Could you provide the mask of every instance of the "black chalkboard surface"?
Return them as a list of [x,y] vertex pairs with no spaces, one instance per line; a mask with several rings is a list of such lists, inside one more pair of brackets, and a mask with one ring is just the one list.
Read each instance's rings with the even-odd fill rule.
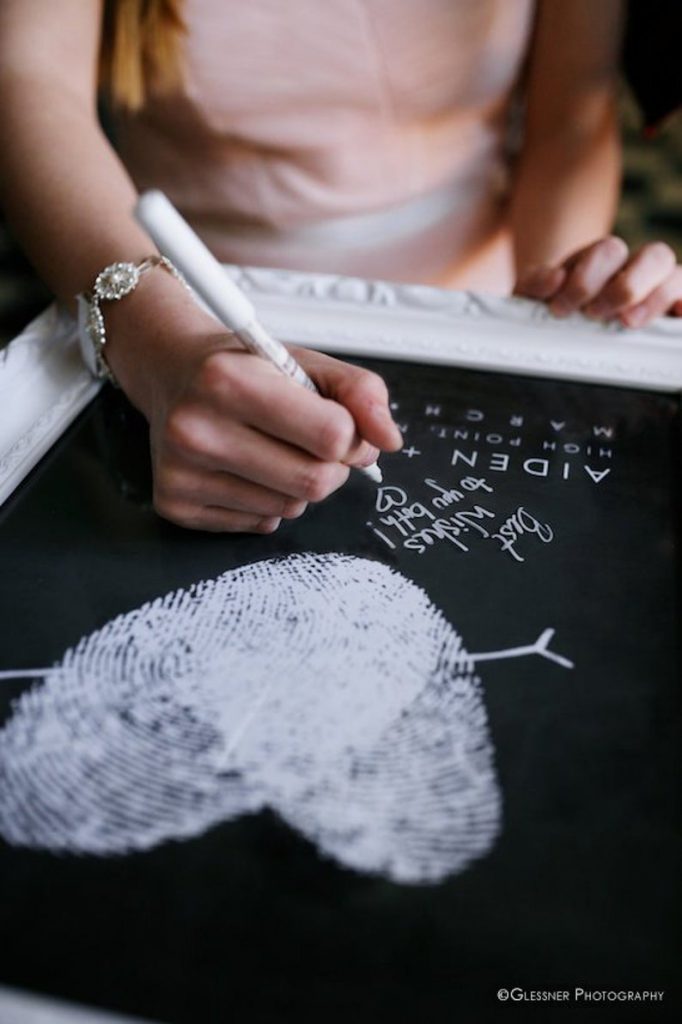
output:
[[[678,398],[594,386],[381,362],[406,439],[404,452],[382,458],[382,490],[356,473],[338,494],[270,537],[199,535],[162,523],[150,508],[144,424],[113,391],[102,394],[6,505],[0,523],[2,665],[5,670],[49,666],[107,621],[179,588],[267,559],[334,552],[381,563],[421,588],[471,653],[496,655],[475,662],[501,797],[499,830],[489,849],[460,870],[428,884],[407,884],[343,865],[270,810],[235,816],[196,834],[113,855],[65,852],[0,840],[0,979],[8,984],[174,1024],[239,1020],[413,1021],[582,1020],[587,1014],[623,1021],[677,1020],[680,1003],[679,546],[680,415]],[[47,685],[38,678],[0,681],[0,750],[21,693]],[[2,787],[22,794],[24,783],[0,755]],[[115,799],[132,799],[123,784]]]

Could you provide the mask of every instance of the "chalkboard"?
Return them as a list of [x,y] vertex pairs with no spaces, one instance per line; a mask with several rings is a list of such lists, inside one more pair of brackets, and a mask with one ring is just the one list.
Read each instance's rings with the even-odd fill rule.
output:
[[[65,677],[1,681],[0,771],[13,811],[5,815],[0,852],[2,982],[172,1024],[228,1020],[279,1021],[314,1016],[328,1020],[527,1020],[534,1009],[543,1021],[582,1019],[597,1002],[600,1015],[619,1021],[673,1020],[679,1013],[680,796],[679,751],[680,414],[678,397],[617,388],[365,359],[385,377],[407,443],[403,452],[382,457],[382,490],[355,472],[341,491],[271,537],[196,535],[160,521],[151,510],[145,426],[120,395],[105,390],[8,502],[0,519],[2,666],[6,671],[57,665],[80,642],[140,608],[115,637],[185,601],[196,606],[243,586],[258,565],[281,567],[257,579],[249,594],[268,593],[283,573],[346,573],[365,601],[368,581],[377,580],[396,604],[411,591],[426,617],[406,625],[405,661],[427,633],[442,636],[439,703],[423,709],[407,739],[399,720],[393,733],[400,759],[384,777],[417,805],[436,806],[443,793],[462,813],[439,845],[418,848],[423,819],[403,823],[411,854],[403,859],[396,825],[383,862],[349,835],[335,835],[247,801],[205,826],[121,844],[94,821],[88,793],[98,770],[72,749],[41,760],[42,778],[73,770],[72,808],[64,811],[73,833],[22,802],[43,799],[25,779],[36,769],[25,742],[46,743],[45,723],[56,707],[39,694]],[[121,764],[114,820],[130,823],[144,780],[128,779]],[[462,805],[463,777],[446,767],[457,756],[452,737],[466,749],[479,795]],[[364,736],[361,672],[347,684],[358,711],[351,735]],[[154,676],[150,688],[187,653],[186,635]],[[422,744],[445,771],[430,775],[414,752]],[[328,593],[337,616],[349,614],[345,589]],[[343,679],[344,659],[335,640],[328,670]],[[450,719],[448,672],[457,680],[459,702]],[[365,772],[383,772],[391,753],[384,748]],[[63,838],[62,848],[49,849],[52,831]],[[30,724],[20,734],[11,725],[20,716]],[[378,617],[367,600],[362,615]]]

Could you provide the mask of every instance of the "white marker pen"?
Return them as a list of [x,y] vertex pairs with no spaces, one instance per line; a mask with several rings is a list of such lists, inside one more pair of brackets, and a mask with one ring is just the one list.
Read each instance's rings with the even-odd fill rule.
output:
[[[163,255],[167,256],[182,273],[192,288],[202,299],[217,318],[234,333],[249,351],[269,361],[290,378],[310,390],[319,393],[317,387],[283,344],[272,337],[257,320],[255,309],[244,293],[229,277],[216,259],[162,192],[152,189],[142,194],[135,207],[135,217],[149,233]],[[377,484],[383,480],[379,466],[375,463],[367,467],[357,467]]]

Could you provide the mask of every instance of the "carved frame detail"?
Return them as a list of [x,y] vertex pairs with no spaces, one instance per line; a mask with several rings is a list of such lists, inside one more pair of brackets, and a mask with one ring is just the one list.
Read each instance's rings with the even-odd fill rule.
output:
[[[454,365],[494,371],[616,385],[647,390],[682,391],[682,321],[663,319],[643,331],[628,331],[613,325],[597,325],[578,315],[562,321],[552,317],[544,305],[520,299],[506,299],[474,293],[326,275],[230,266],[226,271],[250,295],[265,326],[283,340],[342,354]],[[51,305],[0,353],[0,504],[6,499],[97,393],[102,385],[92,379],[81,361],[73,318]]]

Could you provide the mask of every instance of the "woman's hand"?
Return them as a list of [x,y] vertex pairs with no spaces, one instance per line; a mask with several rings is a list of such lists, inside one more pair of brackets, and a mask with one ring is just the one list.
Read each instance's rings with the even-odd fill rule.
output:
[[386,388],[381,378],[318,353],[296,350],[296,357],[327,397],[321,397],[294,383],[266,361],[243,351],[225,349],[212,352],[202,361],[181,398],[165,414],[151,421],[155,506],[161,515],[183,526],[209,530],[273,532],[282,520],[300,517],[309,502],[320,502],[345,483],[352,466],[364,466],[375,462],[379,448],[396,449],[401,439],[388,411]]
[[514,294],[545,301],[554,315],[563,317],[578,311],[596,319],[605,320],[617,319],[627,327],[641,327],[657,317],[669,314],[682,317],[682,266],[678,265],[674,251],[664,242],[648,243],[631,253],[623,239],[609,235],[581,249],[559,265],[535,267],[521,275],[514,289]]
[[[386,386],[379,376],[316,352],[296,348],[294,355],[319,387],[319,396],[292,381],[266,361],[243,350],[190,300],[171,292],[178,284],[157,273],[152,287],[150,274],[135,294],[108,308],[108,360],[124,389],[149,420],[156,510],[164,517],[184,527],[217,531],[272,533],[282,520],[300,517],[309,502],[321,502],[345,482],[351,467],[374,463],[379,450],[397,450],[402,440],[389,412]],[[165,291],[166,303],[154,306],[154,291]]]

